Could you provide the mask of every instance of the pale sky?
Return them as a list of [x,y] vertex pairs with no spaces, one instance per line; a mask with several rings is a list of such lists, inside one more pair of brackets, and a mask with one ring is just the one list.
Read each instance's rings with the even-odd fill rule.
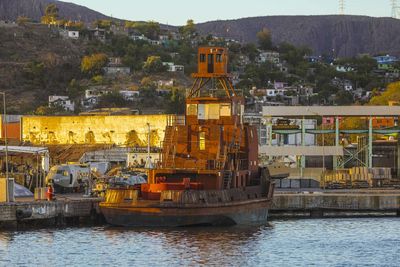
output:
[[[246,17],[274,15],[316,15],[339,14],[339,0],[195,0],[91,0],[63,0],[66,2],[71,2],[85,6],[100,12],[106,15],[122,19],[133,20],[141,20],[145,21],[152,20],[157,21],[161,23],[175,25],[182,25],[186,23],[187,19],[193,19],[196,23],[214,20],[236,19]],[[391,17],[391,0],[345,0],[345,14],[374,16],[377,17]]]

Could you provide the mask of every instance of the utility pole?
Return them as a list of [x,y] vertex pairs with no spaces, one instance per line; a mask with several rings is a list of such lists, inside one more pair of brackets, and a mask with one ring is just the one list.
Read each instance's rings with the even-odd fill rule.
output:
[[10,199],[9,184],[9,168],[8,163],[9,165],[8,158],[8,149],[7,130],[7,123],[6,104],[6,96],[5,92],[0,92],[0,93],[3,97],[3,119],[2,124],[3,122],[4,135],[5,151],[6,175],[5,180],[6,178],[6,202],[10,202],[11,199]]
[[339,13],[340,15],[344,15],[345,13],[345,0],[339,0]]
[[151,130],[150,123],[147,123],[148,129],[148,134],[147,151],[147,166],[148,164],[147,168],[149,169],[153,168],[151,166],[150,154],[150,150],[151,134]]

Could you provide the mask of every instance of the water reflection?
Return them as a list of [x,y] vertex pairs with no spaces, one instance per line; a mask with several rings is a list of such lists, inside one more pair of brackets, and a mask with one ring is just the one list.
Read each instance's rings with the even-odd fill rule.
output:
[[341,219],[317,220],[274,221],[272,226],[251,227],[201,228],[184,228],[152,229],[138,228],[132,229],[107,227],[58,229],[21,232],[0,232],[0,266],[122,266],[196,266],[200,265],[239,266],[264,266],[268,265],[279,266],[338,266],[371,265],[400,266],[400,218],[389,219]]
[[[164,229],[160,228],[154,229],[137,228],[133,229],[107,227],[104,232],[109,244],[118,244],[117,240],[129,243],[134,242],[141,242],[143,250],[149,249],[154,251],[153,260],[158,259],[158,263],[167,262],[174,258],[178,265],[191,265],[195,264],[218,265],[223,265],[228,257],[235,257],[238,255],[243,255],[243,257],[237,257],[236,263],[240,265],[247,257],[251,257],[251,253],[258,250],[258,247],[267,236],[272,227],[269,225],[260,227],[207,227],[201,228],[197,227],[189,228],[172,228]],[[135,255],[137,262],[147,260],[139,255]],[[131,263],[135,261],[131,259]]]

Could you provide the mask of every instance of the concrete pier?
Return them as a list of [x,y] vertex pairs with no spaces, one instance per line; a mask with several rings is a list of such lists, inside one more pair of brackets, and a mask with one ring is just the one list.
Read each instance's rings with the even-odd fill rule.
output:
[[374,216],[400,216],[400,191],[360,191],[337,193],[333,192],[299,193],[275,193],[273,207],[270,211],[270,218],[313,218],[336,217],[351,217]]
[[[400,216],[400,190],[385,190],[381,191],[367,190],[350,190],[352,191],[339,192],[335,191],[329,192],[276,192],[270,214],[270,219],[289,218],[318,218],[341,217],[390,216]],[[85,198],[81,196],[73,195],[58,196],[56,201],[34,201],[31,199],[20,199],[16,202],[12,203],[0,203],[0,229],[12,228],[39,227],[38,228],[71,225],[79,225],[86,222],[90,225],[103,222],[98,205],[101,200],[100,198]]]
[[0,203],[0,229],[5,228],[32,227],[73,225],[82,222],[94,223],[101,218],[101,214],[99,213],[98,204],[102,199],[97,198],[86,198],[75,196],[67,196],[61,197],[54,201],[34,201],[30,199],[21,200],[11,203]]

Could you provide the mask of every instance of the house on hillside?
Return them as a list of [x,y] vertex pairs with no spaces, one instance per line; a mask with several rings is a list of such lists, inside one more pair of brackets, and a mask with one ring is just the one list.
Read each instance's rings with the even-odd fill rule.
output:
[[106,41],[106,37],[107,31],[104,29],[98,28],[94,28],[96,29],[91,29],[89,30],[90,34],[90,37],[94,39],[98,40],[102,42],[104,42]]
[[122,59],[118,57],[111,57],[106,67],[103,68],[104,73],[107,75],[116,75],[121,74],[128,75],[132,72],[131,71],[130,67],[124,66],[122,62]]
[[271,51],[261,51],[256,59],[256,62],[259,63],[263,63],[267,62],[275,64],[279,64],[280,62],[280,56],[279,52]]
[[397,57],[388,55],[384,55],[386,56],[378,56],[373,58],[377,61],[378,64],[393,64],[400,61],[399,60]]
[[94,87],[86,90],[85,91],[85,95],[83,99],[81,100],[81,104],[84,109],[87,110],[94,108],[99,102],[99,98],[103,95],[106,95],[112,93],[112,91],[107,89]]
[[68,98],[70,97],[66,96],[62,96],[52,95],[54,96],[49,96],[49,107],[60,107],[64,109],[65,111],[69,111],[73,112],[75,109],[75,105],[73,101]]
[[104,89],[93,88],[85,90],[85,99],[88,99],[93,97],[97,97],[97,98],[103,95],[109,94],[113,92],[112,91],[107,89]]
[[165,62],[161,63],[166,67],[168,72],[184,72],[184,66],[182,65],[176,65],[172,62]]
[[138,35],[130,35],[129,38],[134,41],[140,41],[140,40],[144,41],[148,41],[148,38],[146,37],[142,34]]
[[320,56],[304,56],[304,59],[309,63],[318,63],[322,61],[322,57]]
[[140,92],[139,91],[127,90],[120,90],[119,92],[123,98],[127,101],[133,101],[138,98],[139,98],[140,94]]
[[64,29],[60,29],[60,34],[63,38],[70,39],[75,39],[75,40],[79,39],[80,35],[80,32],[76,30],[70,30]]
[[82,107],[86,110],[92,109],[97,105],[99,101],[98,97],[93,97],[95,96],[87,98],[82,99],[81,103]]
[[353,72],[355,69],[352,67],[348,65],[337,65],[336,67],[336,71],[339,72],[345,73],[349,72]]
[[159,88],[166,87],[173,87],[175,82],[174,79],[169,79],[171,80],[159,80],[158,79],[157,84]]

